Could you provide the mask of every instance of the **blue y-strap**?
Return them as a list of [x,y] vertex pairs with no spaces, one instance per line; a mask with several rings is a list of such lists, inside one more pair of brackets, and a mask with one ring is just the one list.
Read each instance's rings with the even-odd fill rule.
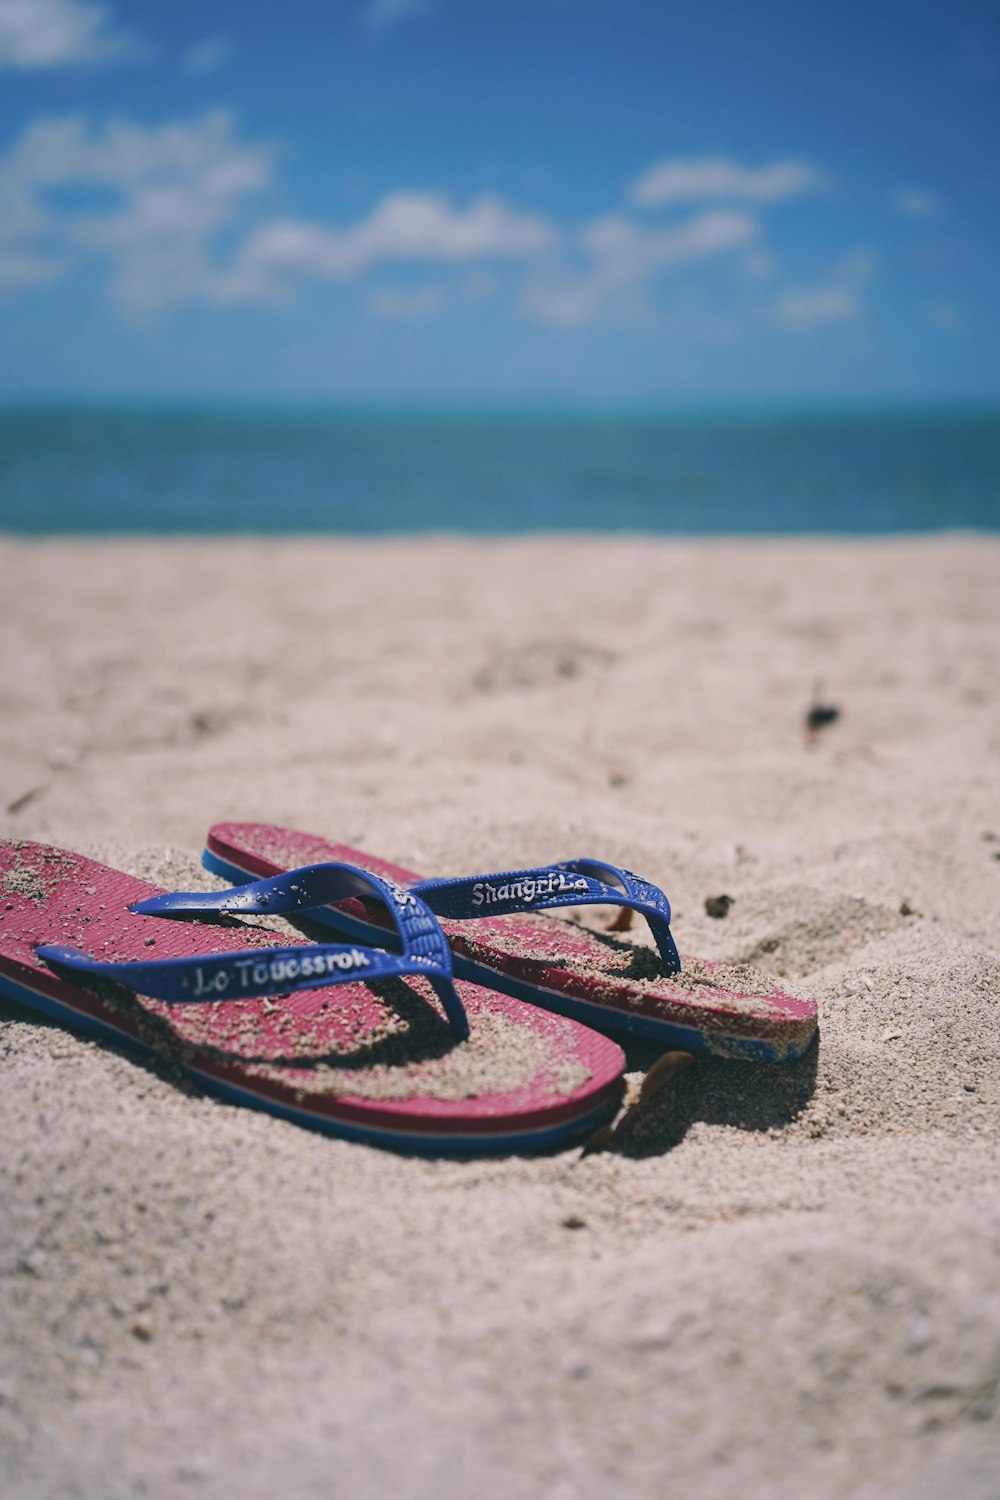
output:
[[395,954],[367,946],[323,944],[253,949],[163,960],[106,962],[92,958],[76,948],[46,945],[35,950],[45,961],[77,973],[126,985],[139,993],[167,1001],[184,1002],[241,999],[330,986],[360,980],[368,982],[407,975],[424,975],[443,1005],[454,1035],[462,1041],[470,1034],[465,1009],[454,986],[451,952],[439,924],[425,903],[412,892],[351,865],[330,863],[307,867],[226,891],[164,894],[136,903],[131,909],[138,914],[168,917],[213,913],[282,915],[359,898],[385,904],[398,934],[403,953]]
[[408,889],[418,894],[438,917],[461,920],[541,909],[596,904],[613,904],[631,908],[645,917],[656,943],[667,975],[679,972],[682,964],[670,930],[670,903],[662,890],[628,871],[594,859],[578,859],[540,868],[476,876],[414,882]]

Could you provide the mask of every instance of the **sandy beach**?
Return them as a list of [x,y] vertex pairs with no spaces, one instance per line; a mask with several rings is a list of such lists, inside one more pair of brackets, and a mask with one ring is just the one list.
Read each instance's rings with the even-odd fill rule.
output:
[[[401,1158],[216,1101],[158,1067],[0,1002],[0,1489],[11,1500],[93,1497],[478,1500],[768,1496],[770,1500],[994,1500],[1000,1461],[1000,539],[961,535],[896,541],[456,540],[2,541],[1,831],[74,849],[174,887],[197,880],[205,830],[218,819],[256,819],[317,831],[433,874],[464,874],[595,854],[647,875],[670,894],[681,952],[768,968],[820,1002],[819,1044],[792,1065],[698,1061],[615,1149],[465,1163]],[[808,743],[803,719],[815,696],[841,712]],[[629,1048],[632,1094],[656,1050]],[[705,899],[734,898],[723,920],[706,914]]]

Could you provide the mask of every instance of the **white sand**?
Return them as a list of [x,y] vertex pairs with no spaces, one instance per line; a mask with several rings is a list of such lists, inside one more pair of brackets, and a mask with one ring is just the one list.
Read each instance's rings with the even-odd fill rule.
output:
[[[698,1063],[678,1080],[675,1109],[653,1105],[620,1152],[464,1164],[412,1161],[323,1137],[179,1088],[153,1067],[0,1005],[0,1489],[6,1497],[417,1497],[421,1500],[765,1495],[770,1500],[995,1500],[1000,1465],[1000,1025],[1000,662],[1000,541],[962,538],[890,543],[455,542],[4,543],[1,657],[3,831],[57,842],[174,881],[192,873],[206,827],[217,818],[260,818],[319,830],[434,873],[463,873],[595,852],[659,880],[672,896],[682,950],[770,965],[822,1002],[819,1052],[785,1069]],[[801,723],[816,679],[843,716],[806,749]],[[725,921],[705,916],[706,895],[736,897]]]

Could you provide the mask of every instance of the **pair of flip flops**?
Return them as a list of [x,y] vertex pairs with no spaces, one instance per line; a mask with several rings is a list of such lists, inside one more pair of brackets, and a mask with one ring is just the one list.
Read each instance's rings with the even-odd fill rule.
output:
[[[670,908],[662,891],[625,871],[595,860],[433,882],[386,861],[292,830],[240,822],[211,829],[203,863],[237,885],[222,892],[170,894],[73,853],[26,841],[0,842],[0,994],[106,1038],[131,1041],[169,1057],[216,1093],[340,1135],[405,1150],[475,1154],[547,1147],[589,1135],[602,1124],[620,1099],[624,1056],[605,1031],[644,1036],[669,1047],[752,1060],[792,1059],[808,1047],[816,1025],[816,1006],[783,993],[768,976],[679,959],[669,928]],[[658,953],[583,924],[542,915],[542,909],[575,908],[612,904],[647,918]],[[250,920],[264,917],[332,927],[343,941],[325,942]]]

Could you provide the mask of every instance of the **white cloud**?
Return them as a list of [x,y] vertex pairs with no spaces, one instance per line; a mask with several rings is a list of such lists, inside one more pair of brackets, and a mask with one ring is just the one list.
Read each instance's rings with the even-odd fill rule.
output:
[[224,263],[212,253],[219,231],[232,228],[245,197],[270,185],[272,152],[267,144],[243,141],[229,112],[216,110],[198,118],[150,127],[115,120],[99,128],[82,118],[40,119],[28,127],[0,165],[0,283],[11,287],[50,277],[88,257],[105,257],[114,267],[113,289],[118,298],[139,309],[196,299],[226,302],[273,299],[304,276],[349,281],[380,265],[412,263],[476,266],[497,259],[530,257],[551,249],[557,237],[545,220],[515,210],[496,197],[480,196],[463,209],[435,194],[402,191],[386,194],[366,217],[345,227],[292,219],[266,221],[252,230]]
[[858,249],[849,253],[833,266],[824,281],[811,287],[787,289],[779,299],[775,311],[778,321],[800,328],[823,323],[848,321],[858,318],[863,311],[862,294],[864,287],[877,270],[877,261],[866,249]]
[[343,230],[309,222],[289,220],[269,222],[255,230],[242,248],[222,293],[234,299],[273,296],[292,275],[307,275],[332,280],[354,279],[375,265],[396,262],[458,263],[506,257],[522,258],[547,250],[556,240],[548,223],[534,216],[516,213],[499,199],[485,196],[474,200],[466,210],[455,209],[442,197],[427,193],[397,192],[386,195],[366,218]]
[[646,275],[657,268],[702,257],[744,242],[754,235],[754,222],[745,213],[732,211],[713,211],[697,216],[681,226],[650,231],[618,216],[610,216],[594,222],[584,230],[581,240],[583,247],[598,261],[629,280]]
[[[207,256],[211,236],[230,220],[242,196],[268,185],[272,155],[267,145],[241,143],[232,117],[223,110],[192,120],[149,127],[113,120],[98,130],[82,118],[42,119],[30,125],[0,165],[0,278],[9,285],[54,274],[93,253],[110,258],[115,268],[114,290],[121,299],[136,306],[150,306],[197,296],[211,296],[218,275]],[[65,191],[73,192],[75,207],[65,206]]]
[[891,206],[898,212],[908,217],[920,219],[929,219],[937,217],[941,214],[943,207],[942,201],[934,194],[923,189],[911,187],[897,188],[891,195],[890,200]]
[[231,44],[223,38],[208,38],[187,50],[180,61],[184,72],[191,76],[203,76],[215,71],[229,60],[232,51]]
[[653,165],[630,186],[630,198],[640,206],[651,208],[679,202],[734,199],[759,203],[774,202],[819,189],[825,184],[822,176],[808,164],[793,160],[778,161],[755,169],[743,166],[727,157],[700,157],[696,158],[669,158]]
[[591,263],[580,274],[554,269],[537,276],[528,286],[523,299],[526,311],[543,322],[566,326],[582,326],[603,315],[614,296],[639,290],[653,274],[667,268],[700,260],[748,243],[756,235],[756,223],[744,212],[716,210],[700,214],[681,226],[651,230],[619,216],[609,216],[587,225],[580,238],[580,247]]
[[402,21],[428,14],[434,9],[433,0],[368,0],[363,13],[363,19],[367,27],[374,32],[384,32]]
[[[303,218],[249,218],[253,196],[272,185],[273,151],[269,143],[245,139],[230,113],[220,110],[148,127],[126,119],[97,123],[85,117],[42,118],[32,122],[0,161],[0,285],[10,293],[96,263],[109,267],[111,294],[131,308],[144,310],[196,301],[224,304],[272,300],[294,293],[306,278],[346,284],[397,266],[425,267],[433,282],[415,290],[388,284],[366,288],[364,305],[374,317],[414,319],[431,316],[447,303],[483,301],[510,285],[510,276],[497,280],[503,260],[525,268],[512,295],[523,313],[551,326],[578,327],[599,319],[649,317],[645,290],[655,276],[729,255],[743,274],[777,275],[753,215],[741,206],[703,208],[679,222],[650,224],[621,213],[598,218],[572,234],[560,233],[549,220],[486,194],[460,204],[439,193],[409,190],[388,191],[364,216],[343,225]],[[836,264],[818,286],[786,287],[771,310],[774,317],[794,326],[855,316],[874,263],[864,251]]]
[[85,66],[138,59],[146,49],[130,34],[112,27],[107,6],[83,3],[79,0],[0,0],[0,68],[34,70],[71,66]]

